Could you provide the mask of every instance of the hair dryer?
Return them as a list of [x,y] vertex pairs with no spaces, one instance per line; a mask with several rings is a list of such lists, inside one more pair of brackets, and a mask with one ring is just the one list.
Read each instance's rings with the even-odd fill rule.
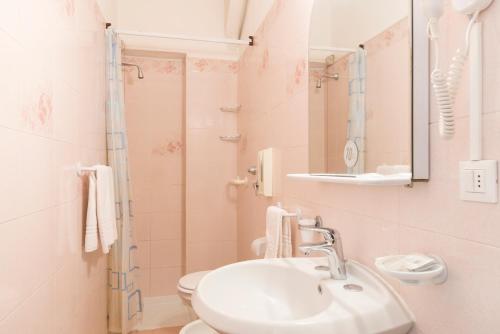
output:
[[444,11],[444,0],[422,0],[422,6],[424,13],[428,19],[428,23],[427,30],[429,37],[434,44],[435,54],[434,68],[431,74],[431,80],[435,97],[439,110],[439,132],[442,137],[448,139],[453,137],[455,130],[454,103],[456,94],[469,49],[469,38],[472,27],[476,21],[480,11],[486,8],[493,0],[453,0],[454,9],[466,15],[473,14],[466,31],[465,42],[465,48],[461,48],[457,49],[455,55],[452,59],[446,74],[440,69],[439,60],[439,31],[438,22]]

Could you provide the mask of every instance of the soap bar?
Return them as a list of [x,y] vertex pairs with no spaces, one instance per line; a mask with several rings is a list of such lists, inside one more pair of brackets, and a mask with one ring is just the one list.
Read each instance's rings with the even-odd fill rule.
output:
[[421,254],[409,254],[411,255],[404,256],[390,263],[389,262],[387,267],[391,270],[396,271],[417,272],[421,272],[429,270],[429,269],[438,262],[434,258]]
[[434,265],[438,262],[433,258],[424,255],[418,254],[414,254],[406,257],[407,263],[407,268],[409,271],[416,272],[420,272],[428,270]]

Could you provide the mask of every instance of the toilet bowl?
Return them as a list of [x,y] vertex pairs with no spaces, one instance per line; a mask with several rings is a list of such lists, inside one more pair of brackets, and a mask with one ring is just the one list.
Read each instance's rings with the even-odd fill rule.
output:
[[[177,287],[178,293],[185,305],[189,306],[191,313],[192,318],[196,319],[197,317],[192,309],[191,300],[192,295],[198,284],[203,277],[211,271],[201,271],[188,274],[184,276],[179,279]],[[201,320],[195,320],[182,328],[179,334],[217,334],[217,332],[212,329]]]
[[180,278],[178,282],[177,288],[179,296],[180,296],[185,304],[191,307],[191,297],[198,284],[203,277],[211,271],[199,271],[201,272],[196,272],[188,274]]

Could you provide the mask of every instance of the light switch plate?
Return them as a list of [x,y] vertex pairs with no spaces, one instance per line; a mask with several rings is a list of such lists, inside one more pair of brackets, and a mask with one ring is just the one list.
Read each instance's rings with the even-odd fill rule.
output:
[[498,164],[496,160],[479,160],[477,161],[460,161],[460,197],[462,200],[469,201],[489,203],[498,203]]

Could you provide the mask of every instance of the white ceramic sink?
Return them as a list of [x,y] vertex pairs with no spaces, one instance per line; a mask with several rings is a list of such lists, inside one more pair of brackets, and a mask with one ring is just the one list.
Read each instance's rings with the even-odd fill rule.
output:
[[[205,276],[200,282],[192,298],[193,307],[199,317],[220,333],[231,334],[350,334],[407,334],[415,321],[412,314],[393,290],[377,275],[363,266],[354,262],[347,262],[348,280],[331,280],[328,272],[315,270],[316,265],[326,265],[326,258],[289,258],[287,259],[266,259],[242,262],[226,266],[213,271]],[[347,289],[346,285],[362,287],[362,291]]]

